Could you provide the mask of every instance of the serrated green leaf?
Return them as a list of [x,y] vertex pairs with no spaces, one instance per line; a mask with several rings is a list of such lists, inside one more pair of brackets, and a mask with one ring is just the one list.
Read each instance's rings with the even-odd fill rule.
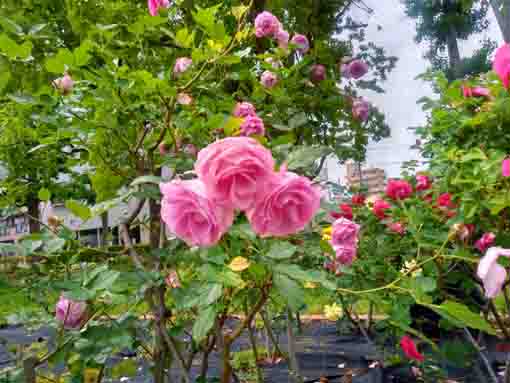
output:
[[292,257],[296,252],[298,248],[288,242],[276,242],[271,246],[269,250],[265,255],[270,258],[275,259],[287,259]]

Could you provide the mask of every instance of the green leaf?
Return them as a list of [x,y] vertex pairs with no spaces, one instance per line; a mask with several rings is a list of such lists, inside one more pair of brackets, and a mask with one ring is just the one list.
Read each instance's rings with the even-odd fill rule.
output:
[[446,301],[438,306],[425,304],[425,305],[438,313],[454,325],[458,327],[468,327],[484,331],[489,334],[495,335],[497,333],[492,326],[483,318],[477,313],[472,312],[466,305],[453,301]]
[[222,128],[226,136],[231,136],[235,133],[239,131],[240,127],[243,122],[243,118],[234,117],[230,117],[228,118],[227,118]]
[[66,242],[66,240],[62,238],[54,238],[46,243],[45,248],[46,252],[50,254],[60,251],[64,246]]
[[216,314],[215,308],[211,306],[201,311],[193,326],[192,331],[192,335],[195,342],[199,342],[206,337],[210,330],[213,328],[215,320]]
[[216,16],[217,11],[221,5],[221,2],[220,4],[207,8],[198,8],[197,12],[192,12],[193,18],[197,24],[199,24],[207,34],[211,37],[216,40],[223,40],[226,36],[226,32],[225,28],[223,24],[217,21]]
[[249,8],[249,7],[244,5],[240,5],[238,6],[232,7],[232,13],[237,20],[240,20],[241,18],[246,12]]
[[308,118],[306,114],[307,113],[301,112],[291,117],[288,124],[290,129],[295,129],[300,127],[304,125],[308,122]]
[[208,294],[205,303],[207,305],[213,304],[215,302],[222,296],[223,290],[223,286],[220,284],[213,284],[211,289]]
[[93,57],[88,53],[92,50],[93,46],[93,42],[89,40],[84,40],[79,47],[74,50],[74,65],[78,66],[78,67],[86,65],[90,60]]
[[73,66],[75,59],[73,53],[66,49],[59,49],[56,55],[47,59],[45,63],[45,66],[48,71],[52,73],[60,74],[64,73],[67,68]]
[[298,248],[288,242],[277,242],[270,246],[269,252],[265,254],[268,258],[276,259],[287,259],[292,257],[296,252]]
[[190,48],[193,46],[194,38],[194,33],[190,33],[188,29],[185,27],[179,30],[176,35],[175,38],[176,43],[180,46],[184,48]]
[[297,283],[293,280],[284,275],[280,274],[275,274],[273,277],[274,286],[279,293],[287,303],[290,308],[297,311],[303,307],[304,303],[304,298],[305,294],[303,288]]
[[85,205],[82,204],[77,201],[73,200],[67,200],[65,203],[65,207],[71,211],[74,215],[80,218],[84,221],[85,221],[89,220],[92,216],[91,209]]
[[97,291],[102,290],[110,290],[113,285],[120,275],[120,271],[108,270],[101,273],[94,279],[90,285],[91,290]]
[[0,37],[0,52],[2,52],[6,55],[11,59],[25,59],[29,57],[31,53],[32,49],[32,44],[29,40],[20,45],[3,33]]
[[5,68],[0,74],[0,92],[2,92],[7,86],[11,77],[11,73]]
[[43,188],[39,190],[38,194],[38,198],[42,201],[49,201],[51,197],[51,193],[47,188]]
[[135,377],[137,374],[138,363],[136,359],[124,359],[119,362],[115,364],[111,367],[111,373],[112,377],[118,380],[123,377]]
[[34,104],[36,101],[36,99],[30,95],[18,93],[19,94],[8,94],[7,97],[13,101],[14,101],[19,104]]
[[129,185],[132,187],[142,184],[150,183],[159,185],[162,181],[161,177],[155,176],[142,176],[137,178]]
[[310,168],[319,158],[328,154],[332,152],[329,148],[322,146],[302,146],[299,147],[289,154],[287,161],[288,168],[289,170],[306,169]]

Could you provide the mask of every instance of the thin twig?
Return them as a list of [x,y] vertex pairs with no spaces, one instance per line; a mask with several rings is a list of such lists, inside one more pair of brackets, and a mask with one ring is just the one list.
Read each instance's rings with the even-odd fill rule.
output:
[[484,349],[480,347],[480,346],[473,337],[467,327],[464,327],[464,332],[467,339],[473,346],[477,351],[485,366],[493,382],[494,383],[498,383],[498,379],[487,357],[484,352]]

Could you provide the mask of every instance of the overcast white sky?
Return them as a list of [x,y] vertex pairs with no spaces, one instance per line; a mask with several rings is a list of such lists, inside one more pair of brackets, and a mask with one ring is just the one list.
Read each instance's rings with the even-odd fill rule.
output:
[[[416,76],[426,71],[428,64],[423,58],[423,48],[414,42],[415,30],[414,20],[407,18],[401,0],[364,0],[375,12],[370,15],[354,8],[352,14],[357,18],[368,22],[367,39],[385,48],[388,55],[398,56],[397,66],[382,85],[387,93],[377,94],[366,91],[365,96],[383,112],[391,129],[391,137],[380,142],[369,146],[367,166],[372,167],[379,167],[385,169],[388,177],[399,177],[402,162],[414,159],[419,159],[418,153],[409,148],[417,141],[415,135],[407,129],[411,126],[420,126],[425,120],[425,115],[416,101],[423,96],[431,95],[431,91],[427,84],[420,80],[416,80]],[[490,25],[487,31],[466,41],[458,41],[462,53],[469,53],[479,46],[479,41],[488,36],[501,43],[502,37],[495,20],[491,12],[490,17]],[[328,165],[328,173],[331,180],[342,181],[344,172],[331,161]],[[382,26],[382,30],[378,30],[378,25]]]

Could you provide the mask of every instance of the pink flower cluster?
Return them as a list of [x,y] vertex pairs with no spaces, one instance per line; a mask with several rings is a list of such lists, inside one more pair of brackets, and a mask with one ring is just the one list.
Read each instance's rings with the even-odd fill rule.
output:
[[236,104],[236,106],[233,112],[233,116],[243,118],[243,121],[240,126],[241,134],[243,136],[250,136],[254,135],[263,136],[265,133],[265,128],[263,120],[257,116],[255,107],[251,103],[245,102],[241,102]]
[[358,237],[360,226],[347,219],[342,217],[335,221],[332,228],[332,234],[330,243],[335,251],[337,262],[343,265],[351,265],[355,258],[356,258],[357,250]]
[[87,303],[82,301],[76,301],[60,296],[59,300],[56,305],[56,311],[55,316],[57,320],[63,324],[65,329],[75,329],[80,328],[87,318]]
[[198,178],[190,181],[173,181],[160,186],[163,195],[161,214],[162,218],[172,232],[190,245],[207,247],[216,244],[232,225],[235,208],[244,211],[255,233],[263,237],[271,236],[284,237],[301,231],[311,220],[320,207],[320,191],[312,185],[310,180],[283,169],[277,174],[274,170],[275,164],[271,152],[253,139],[246,137],[230,137],[213,143],[199,152],[195,168]]

